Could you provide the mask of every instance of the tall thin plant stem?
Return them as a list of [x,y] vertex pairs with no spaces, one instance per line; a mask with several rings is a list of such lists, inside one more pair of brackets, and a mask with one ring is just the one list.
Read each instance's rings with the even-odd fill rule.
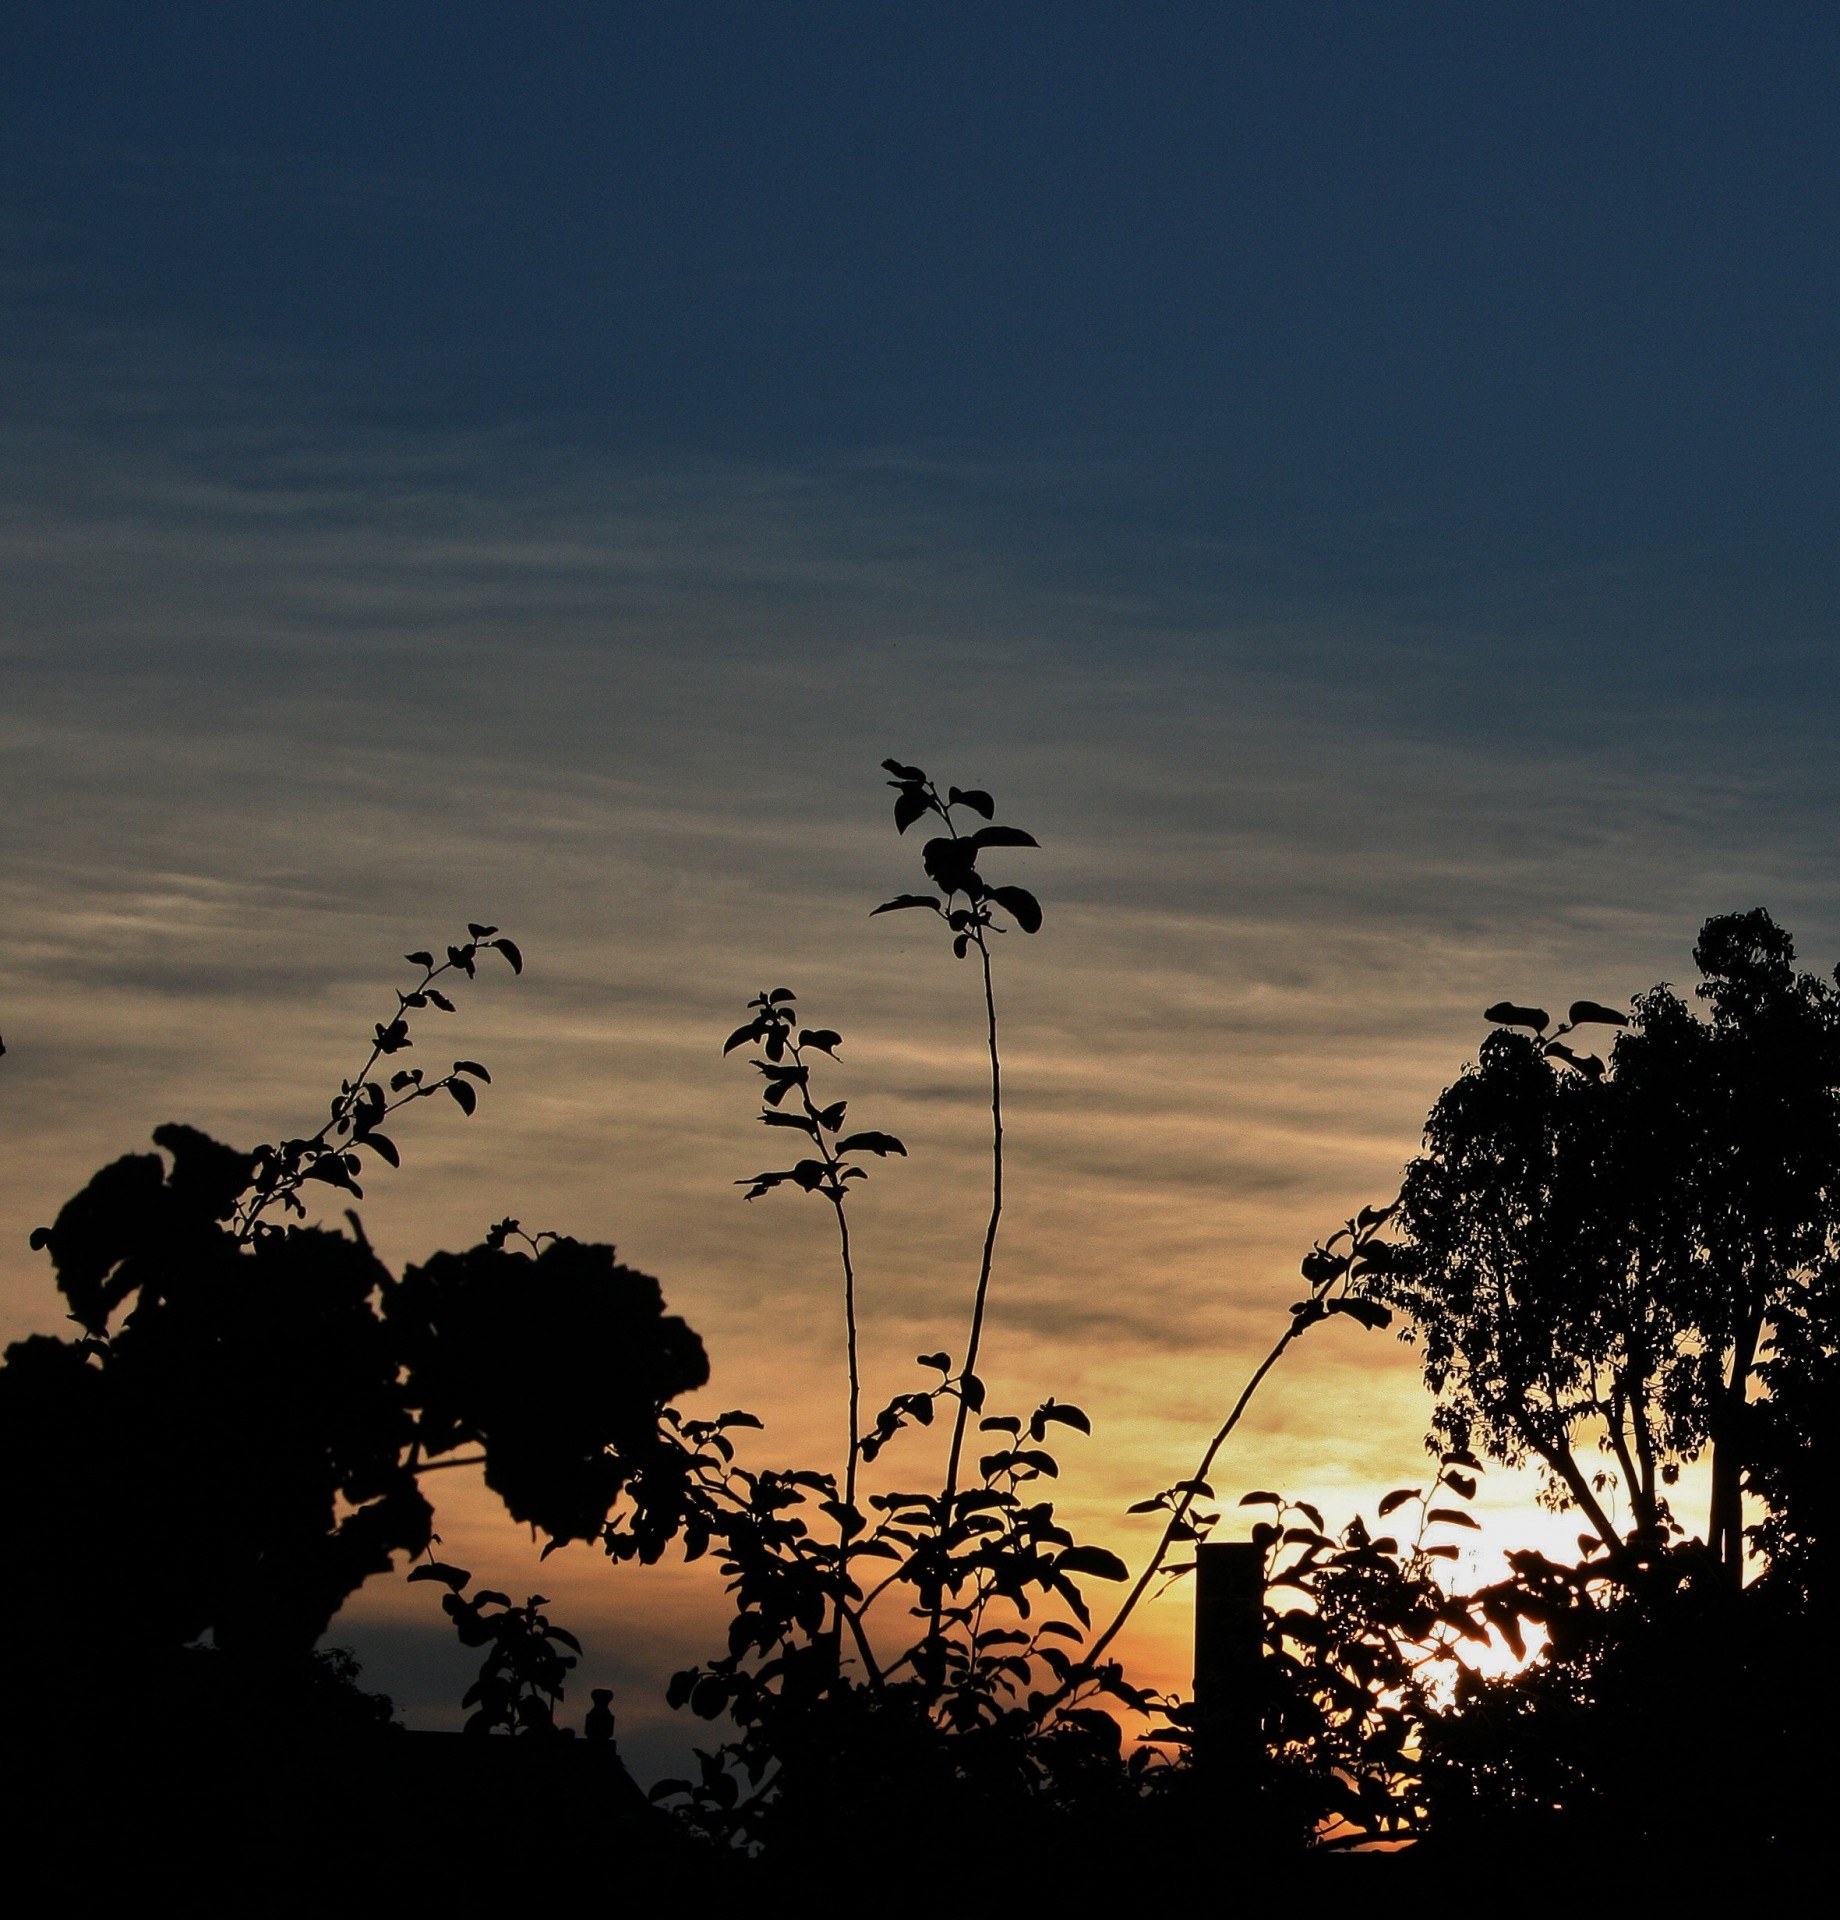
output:
[[[806,1118],[812,1123],[814,1141],[828,1177],[825,1192],[833,1207],[839,1238],[840,1259],[844,1280],[844,1311],[848,1384],[847,1443],[843,1498],[844,1506],[854,1509],[861,1441],[860,1424],[861,1387],[856,1282],[845,1194],[839,1175],[841,1163],[821,1125],[819,1111],[811,1097],[809,1082],[801,1083],[800,1097]],[[796,1067],[805,1065],[803,1048],[795,1042],[787,1048]],[[840,1520],[841,1546],[847,1547],[851,1536],[849,1521]]]
[[[981,963],[990,1074],[991,1140],[991,1203],[983,1244],[963,1374],[975,1379],[1004,1196],[1004,1146],[1001,1069],[997,1013],[994,998],[991,957],[983,928],[975,932]],[[972,1407],[967,1392],[960,1391],[946,1470],[944,1504],[948,1510],[957,1490],[964,1440]]]
[[[1289,1326],[1253,1372],[1219,1429],[1215,1432],[1190,1479],[1183,1486],[1154,1552],[1108,1625],[1085,1652],[1082,1664],[1089,1669],[1098,1661],[1126,1625],[1163,1566],[1170,1549],[1184,1530],[1188,1515],[1223,1446],[1239,1424],[1255,1393],[1311,1321],[1308,1315],[1294,1315]],[[1334,1277],[1313,1284],[1311,1299],[1320,1299],[1334,1283]]]
[[[860,1448],[860,1411],[861,1389],[855,1273],[846,1208],[841,1193],[831,1196],[839,1235],[840,1257],[844,1278],[844,1308],[848,1381],[848,1427],[846,1465],[843,1498],[846,1508],[855,1510]],[[847,1529],[844,1544],[848,1544]]]
[[[1025,888],[985,885],[974,866],[980,851],[990,847],[1036,847],[1034,836],[1006,826],[988,825],[964,836],[953,821],[953,808],[964,805],[991,822],[995,803],[986,791],[950,788],[944,796],[923,770],[889,759],[882,762],[898,792],[894,820],[900,833],[930,813],[941,821],[945,835],[927,842],[922,861],[929,880],[944,892],[948,905],[931,895],[903,894],[873,910],[876,914],[908,908],[932,909],[952,928],[955,957],[963,959],[974,944],[979,954],[990,1074],[991,1148],[991,1199],[978,1268],[966,1352],[955,1383],[957,1403],[937,1514],[937,1568],[921,1581],[929,1624],[923,1646],[937,1653],[948,1584],[953,1571],[951,1552],[966,1434],[971,1416],[985,1401],[977,1372],[1004,1199],[1004,1143],[1001,1060],[989,936],[993,903],[1008,912],[1027,933],[1041,925],[1040,905]],[[949,904],[962,896],[965,907]]]

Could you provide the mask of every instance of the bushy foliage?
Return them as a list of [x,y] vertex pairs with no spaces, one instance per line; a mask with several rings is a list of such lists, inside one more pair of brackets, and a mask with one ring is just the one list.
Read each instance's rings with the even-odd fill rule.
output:
[[[377,1029],[366,1065],[340,1088],[320,1133],[243,1153],[178,1124],[155,1133],[159,1154],[129,1155],[104,1168],[38,1234],[80,1335],[18,1341],[0,1367],[0,1473],[23,1551],[0,1599],[0,1620],[17,1636],[50,1615],[76,1643],[105,1649],[117,1684],[202,1666],[179,1657],[203,1641],[244,1673],[288,1671],[312,1683],[311,1648],[362,1582],[430,1546],[432,1513],[421,1477],[477,1442],[487,1478],[513,1513],[561,1539],[598,1537],[616,1506],[643,1553],[653,1558],[684,1517],[679,1449],[659,1439],[667,1402],[708,1377],[701,1342],[664,1308],[657,1281],[616,1263],[613,1250],[549,1236],[512,1251],[510,1221],[468,1253],[439,1255],[396,1279],[370,1249],[359,1226],[275,1225],[271,1212],[303,1216],[308,1181],[357,1196],[361,1148],[393,1166],[401,1156],[379,1125],[393,1111],[443,1092],[470,1115],[487,1070],[469,1061],[440,1076],[399,1067],[387,1088],[372,1074],[412,1045],[411,1020],[425,1008],[453,1010],[435,979],[471,973],[487,942],[521,970],[515,945],[485,926],[437,966],[428,953],[409,956],[422,975]],[[69,1705],[63,1672],[45,1670],[43,1712]]]

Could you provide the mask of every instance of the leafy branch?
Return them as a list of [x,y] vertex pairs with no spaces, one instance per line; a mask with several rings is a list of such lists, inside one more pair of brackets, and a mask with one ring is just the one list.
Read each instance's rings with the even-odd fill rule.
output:
[[475,1082],[489,1083],[491,1075],[478,1061],[456,1060],[448,1072],[431,1079],[421,1068],[398,1069],[382,1082],[380,1063],[412,1047],[411,1016],[429,1008],[452,1014],[456,1006],[439,982],[476,977],[478,954],[495,949],[519,975],[524,966],[518,944],[492,926],[469,923],[467,941],[447,947],[443,961],[422,950],[405,956],[422,973],[407,991],[397,990],[395,1013],[375,1025],[370,1052],[354,1076],[341,1081],[327,1119],[315,1133],[255,1149],[250,1180],[231,1222],[234,1237],[241,1243],[268,1229],[263,1217],[272,1207],[304,1219],[307,1209],[299,1194],[308,1181],[322,1182],[361,1199],[358,1179],[365,1169],[358,1149],[367,1149],[392,1168],[401,1165],[395,1142],[381,1130],[384,1121],[413,1103],[445,1092],[469,1117],[478,1106]]
[[[1266,1378],[1305,1331],[1334,1315],[1346,1315],[1373,1329],[1389,1325],[1391,1313],[1373,1301],[1349,1296],[1346,1284],[1386,1265],[1388,1245],[1375,1237],[1394,1209],[1369,1206],[1304,1258],[1301,1270],[1311,1289],[1304,1299],[1291,1306],[1289,1324],[1253,1372],[1204,1451],[1192,1476],[1129,1508],[1132,1513],[1166,1512],[1168,1516],[1156,1547],[1110,1622],[1094,1641],[1086,1658],[1096,1662],[1117,1638],[1157,1578],[1174,1546],[1205,1537],[1194,1516],[1197,1500],[1214,1496],[1208,1477],[1218,1456]],[[1346,1252],[1335,1251],[1346,1241]]]
[[[760,1119],[766,1127],[802,1132],[815,1151],[788,1169],[763,1172],[735,1183],[746,1187],[749,1201],[787,1183],[826,1199],[834,1211],[843,1277],[847,1373],[847,1437],[843,1511],[839,1518],[842,1545],[847,1546],[853,1524],[861,1525],[856,1509],[857,1466],[862,1453],[860,1408],[861,1388],[856,1273],[846,1204],[851,1182],[867,1179],[867,1169],[852,1162],[852,1155],[905,1156],[906,1146],[892,1134],[871,1130],[844,1133],[848,1102],[842,1099],[820,1107],[814,1102],[808,1053],[822,1053],[834,1060],[843,1037],[833,1029],[799,1027],[794,993],[785,987],[760,993],[748,1006],[753,1017],[735,1030],[724,1044],[724,1055],[751,1043],[759,1046],[766,1057],[751,1062],[765,1079]],[[796,1110],[787,1108],[796,1095]]]

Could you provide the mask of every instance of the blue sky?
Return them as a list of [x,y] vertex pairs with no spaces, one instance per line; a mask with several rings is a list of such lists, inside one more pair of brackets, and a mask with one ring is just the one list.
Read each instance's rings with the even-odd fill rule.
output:
[[[1165,614],[1359,612],[1439,646],[1452,725],[1492,724],[1608,645],[1646,700],[1770,699],[1803,713],[1812,682],[1825,697],[1835,428],[1833,91],[1840,27],[1823,7],[1819,6],[911,6],[69,8],[15,14],[4,41],[9,332],[21,385],[71,429],[167,444],[204,438],[187,373],[221,393],[234,367],[286,416],[329,434],[525,434],[545,457],[807,463],[898,453],[954,476],[908,495],[1005,554],[1100,595],[1157,592]],[[119,394],[125,363],[158,365],[153,393]],[[229,423],[209,450],[222,463],[249,452]]]
[[[625,1246],[710,1337],[723,1404],[758,1404],[800,1445],[834,1358],[820,1242],[730,1197],[758,1151],[747,1097],[713,1051],[748,994],[787,977],[853,1037],[861,1091],[930,1171],[887,1178],[871,1349],[892,1370],[956,1313],[976,1170],[976,1040],[951,963],[865,908],[913,879],[881,811],[884,753],[990,788],[1039,837],[1048,927],[1011,959],[1020,1180],[993,1338],[1018,1387],[1084,1392],[1117,1444],[1071,1494],[1097,1526],[1181,1467],[1318,1233],[1389,1186],[1494,998],[1617,997],[1686,973],[1706,913],[1768,903],[1823,966],[1835,958],[1835,91],[1840,23],[1826,6],[1310,5],[16,8],[0,30],[0,424],[5,806],[0,945],[10,1142],[0,1193],[6,1325],[56,1324],[26,1231],[97,1164],[177,1115],[253,1140],[314,1109],[402,951],[471,916],[516,927],[533,964],[466,1032],[495,1069],[492,1129],[431,1129],[366,1216],[397,1259],[512,1213]],[[1410,1472],[1423,1419],[1406,1354],[1328,1338],[1248,1440],[1247,1480],[1347,1503]],[[714,1599],[610,1599],[594,1566],[569,1590],[634,1688]],[[413,1617],[370,1595],[366,1645],[420,1711]],[[472,1552],[515,1552],[455,1490]],[[1179,1666],[1180,1622],[1144,1653]]]
[[918,443],[1023,451],[1105,448],[1151,490],[1139,513],[1210,539],[1228,523],[1382,523],[1417,561],[1443,561],[1452,531],[1473,559],[1594,564],[1722,541],[1734,565],[1812,566],[1831,504],[1835,20],[1822,6],[1361,6],[1287,5],[356,7],[71,7],[14,14],[5,50],[14,333],[83,357],[126,337],[276,361],[331,420],[455,429],[520,423],[596,449],[767,455]]

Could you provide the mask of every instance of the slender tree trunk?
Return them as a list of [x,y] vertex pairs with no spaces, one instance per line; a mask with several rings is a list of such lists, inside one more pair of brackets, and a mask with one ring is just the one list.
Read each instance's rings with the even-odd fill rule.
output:
[[1608,1550],[1614,1554],[1622,1552],[1623,1542],[1567,1446],[1547,1442],[1530,1415],[1521,1410],[1515,1414],[1516,1423],[1528,1444],[1562,1480]]
[[1742,1476],[1745,1463],[1743,1425],[1749,1394],[1749,1382],[1763,1328],[1764,1314],[1761,1304],[1753,1304],[1740,1327],[1713,1427],[1708,1543],[1726,1580],[1735,1587],[1742,1584],[1744,1556],[1742,1517]]

